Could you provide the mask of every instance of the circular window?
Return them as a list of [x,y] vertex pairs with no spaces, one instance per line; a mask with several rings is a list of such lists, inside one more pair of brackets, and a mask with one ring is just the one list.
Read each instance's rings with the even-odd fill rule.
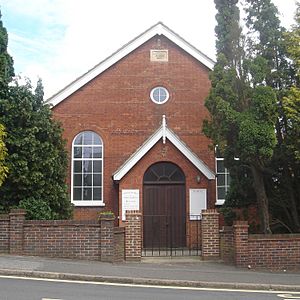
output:
[[169,93],[167,89],[163,87],[159,86],[161,87],[157,87],[153,88],[150,94],[151,100],[156,103],[158,104],[162,104],[169,100]]

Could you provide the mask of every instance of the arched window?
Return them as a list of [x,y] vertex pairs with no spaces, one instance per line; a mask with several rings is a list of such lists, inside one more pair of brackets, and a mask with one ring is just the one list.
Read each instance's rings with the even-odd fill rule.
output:
[[71,196],[73,204],[80,206],[103,205],[103,145],[102,140],[99,135],[91,131],[85,131],[80,133],[74,138],[72,146],[72,187]]

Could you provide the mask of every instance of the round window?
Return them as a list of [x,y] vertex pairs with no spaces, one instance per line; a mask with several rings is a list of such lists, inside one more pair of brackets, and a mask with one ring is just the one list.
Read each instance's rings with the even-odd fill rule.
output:
[[161,87],[157,87],[153,88],[150,94],[151,100],[156,103],[158,104],[162,104],[169,100],[169,93],[167,89],[163,87],[159,86]]

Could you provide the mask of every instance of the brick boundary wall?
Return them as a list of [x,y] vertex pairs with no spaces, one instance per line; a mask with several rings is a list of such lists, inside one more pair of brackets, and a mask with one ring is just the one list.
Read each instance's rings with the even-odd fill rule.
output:
[[219,259],[220,257],[220,249],[219,226],[219,214],[216,209],[208,209],[202,211],[202,221],[201,228],[202,234],[201,232],[202,244],[202,257],[204,260],[215,259]]
[[9,223],[9,216],[7,213],[6,215],[2,214],[2,216],[0,213],[0,253],[9,253],[9,238],[10,230]]
[[25,210],[21,209],[12,209],[10,213],[9,214],[10,221],[9,226],[9,244],[10,254],[22,254],[23,250],[23,241],[25,216],[26,214]]
[[236,221],[233,226],[234,230],[233,237],[235,265],[239,267],[244,267],[248,266],[248,230],[249,226],[247,222],[248,221]]
[[[124,229],[114,229],[114,216],[108,215],[101,216],[99,221],[50,220],[45,221],[37,220],[25,220],[26,210],[16,209],[12,209],[9,215],[0,215],[0,253],[6,253],[24,255],[35,255],[51,257],[72,258],[94,260],[99,260],[108,262],[121,261],[124,256],[124,245],[122,248],[122,238],[124,243]],[[114,249],[118,246],[118,250]]]
[[285,234],[263,235],[258,235],[249,235],[248,246],[248,255],[249,253],[248,261],[249,265],[254,268],[266,268],[274,270],[300,270],[300,234]]
[[112,262],[114,259],[114,221],[115,217],[110,215],[101,215],[100,218],[100,243],[98,247],[100,248],[100,260],[104,262]]
[[28,255],[34,255],[52,257],[70,258],[83,259],[98,260],[101,258],[100,247],[100,224],[96,222],[81,222],[58,220],[53,221],[26,221],[24,225],[24,243],[23,254]]
[[139,261],[141,260],[142,250],[142,236],[141,232],[142,228],[142,216],[140,212],[135,210],[131,210],[133,211],[126,211],[125,234],[125,259],[128,261]]
[[248,222],[238,221],[231,227],[224,227],[220,232],[220,237],[221,245],[220,249],[221,253],[221,258],[228,263],[233,263],[237,266],[242,267],[249,267],[253,268],[275,270],[300,270],[300,234],[273,234],[269,235],[261,234],[248,234]]
[[234,259],[235,252],[234,254],[233,239],[233,230],[232,226],[224,226],[220,232],[220,257],[224,262],[229,263],[234,263]]
[[114,230],[114,252],[115,250],[114,257],[114,262],[123,262],[125,259],[125,227],[115,227]]

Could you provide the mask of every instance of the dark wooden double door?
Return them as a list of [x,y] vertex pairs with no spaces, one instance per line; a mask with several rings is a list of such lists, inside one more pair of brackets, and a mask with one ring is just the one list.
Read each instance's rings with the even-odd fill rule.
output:
[[185,247],[186,243],[186,227],[185,184],[155,183],[157,184],[144,184],[143,203],[143,244],[144,248],[150,248],[154,249],[173,248]]

